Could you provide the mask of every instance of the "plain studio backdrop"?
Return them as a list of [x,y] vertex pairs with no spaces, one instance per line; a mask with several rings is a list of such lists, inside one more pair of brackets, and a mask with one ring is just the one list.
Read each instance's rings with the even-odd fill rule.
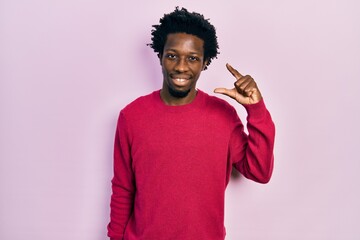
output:
[[[359,97],[360,83],[360,3],[354,0],[252,1],[168,1],[32,0],[0,0],[0,240],[34,239],[39,240],[98,240],[106,238],[106,226],[109,220],[109,206],[111,189],[113,140],[118,113],[126,104],[138,97],[161,87],[162,78],[159,60],[149,47],[151,27],[166,13],[171,12],[178,5],[204,14],[216,26],[221,54],[200,77],[197,87],[211,94],[215,87],[231,87],[234,80],[224,66],[228,62],[244,74],[251,74],[258,84],[277,127],[275,151],[275,167],[272,180],[266,185],[257,184],[239,176],[232,177],[227,189],[225,222],[228,240],[244,239],[249,240],[336,240],[360,239],[360,156]],[[228,99],[236,108],[242,120],[246,122],[244,109]]]

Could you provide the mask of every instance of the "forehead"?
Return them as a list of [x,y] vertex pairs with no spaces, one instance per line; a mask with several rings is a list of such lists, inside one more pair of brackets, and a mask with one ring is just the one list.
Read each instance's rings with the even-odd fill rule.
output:
[[173,50],[173,51],[184,52],[192,52],[200,54],[203,54],[204,50],[204,41],[200,38],[194,35],[185,33],[172,33],[167,35],[167,39],[164,47],[164,51]]

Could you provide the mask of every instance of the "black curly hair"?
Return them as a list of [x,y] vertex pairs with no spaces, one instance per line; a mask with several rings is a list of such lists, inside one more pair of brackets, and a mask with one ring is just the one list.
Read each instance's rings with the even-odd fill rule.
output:
[[174,11],[168,14],[164,14],[164,17],[159,20],[160,24],[151,26],[154,28],[151,33],[152,37],[152,43],[148,44],[153,50],[161,56],[167,39],[167,35],[171,33],[185,33],[194,35],[198,37],[204,41],[204,60],[207,60],[207,65],[205,66],[205,70],[210,64],[212,59],[217,57],[219,47],[218,45],[215,27],[211,23],[210,25],[209,19],[205,19],[203,15],[195,12],[190,13],[187,9],[183,8],[176,7]]

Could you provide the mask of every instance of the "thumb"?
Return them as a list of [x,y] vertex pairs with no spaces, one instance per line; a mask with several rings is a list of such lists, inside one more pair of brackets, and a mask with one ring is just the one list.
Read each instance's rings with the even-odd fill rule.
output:
[[216,88],[215,90],[214,88],[214,93],[219,93],[230,97],[233,98],[235,97],[233,93],[233,89],[220,88]]

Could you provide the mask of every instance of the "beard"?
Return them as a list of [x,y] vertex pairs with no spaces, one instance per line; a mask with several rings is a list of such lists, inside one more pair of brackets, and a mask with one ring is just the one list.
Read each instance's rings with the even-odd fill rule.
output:
[[183,91],[179,91],[174,89],[169,86],[168,87],[168,88],[170,95],[176,98],[183,98],[185,97],[190,93],[191,89],[190,89]]

